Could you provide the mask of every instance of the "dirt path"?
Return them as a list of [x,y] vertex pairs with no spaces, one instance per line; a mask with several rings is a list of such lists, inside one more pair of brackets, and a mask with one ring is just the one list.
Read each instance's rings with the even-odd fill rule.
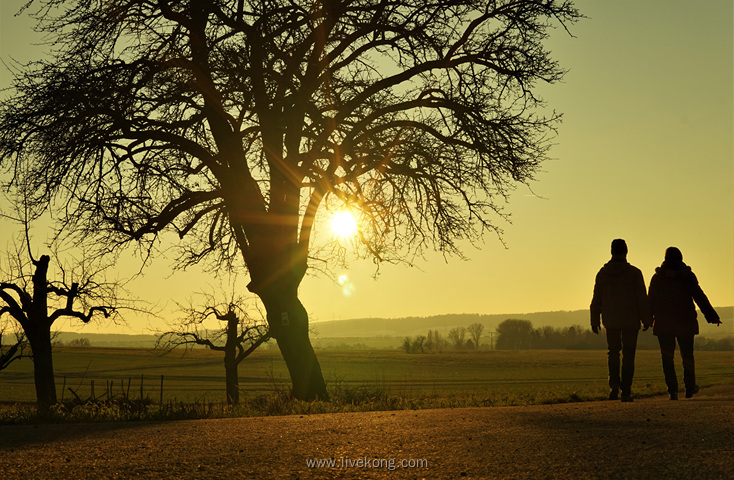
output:
[[[0,477],[8,479],[161,478],[231,479],[238,478],[694,478],[734,478],[734,385],[705,389],[695,397],[674,402],[662,397],[639,399],[629,405],[611,401],[539,406],[430,410],[168,422],[0,427]],[[335,466],[309,467],[306,462],[317,459],[334,459]]]

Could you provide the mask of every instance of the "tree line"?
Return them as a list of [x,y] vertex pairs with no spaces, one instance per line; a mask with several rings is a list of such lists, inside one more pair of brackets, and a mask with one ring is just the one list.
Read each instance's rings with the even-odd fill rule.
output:
[[482,334],[485,328],[483,324],[477,322],[472,324],[467,327],[458,327],[452,328],[444,338],[438,330],[429,330],[427,335],[418,335],[414,337],[406,336],[403,340],[401,348],[407,353],[424,353],[430,351],[465,350],[479,350]]
[[[534,328],[531,321],[519,319],[507,319],[499,324],[495,332],[490,332],[490,342],[484,346],[492,350],[566,349],[587,349],[606,348],[602,337],[593,334],[590,329],[579,326],[574,326],[557,328],[548,326]],[[458,327],[451,329],[445,337],[437,330],[429,330],[427,335],[407,336],[403,339],[401,349],[407,353],[419,353],[449,351],[464,351],[479,350],[482,345],[482,336],[486,327],[480,323],[474,323],[466,327]]]
[[[495,349],[500,350],[556,349],[570,349],[575,350],[598,349],[603,350],[607,348],[604,335],[595,335],[589,328],[578,325],[557,328],[549,326],[535,328],[530,320],[508,319],[499,324],[496,331],[496,338]],[[698,336],[696,340],[696,348],[700,350],[734,350],[734,338],[728,337],[717,340]],[[659,348],[656,337],[651,334],[638,336],[638,349],[655,349]]]
[[[603,335],[595,335],[589,328],[578,325],[563,327],[544,326],[535,328],[530,320],[516,319],[507,319],[499,324],[495,332],[490,332],[490,344],[484,344],[483,348],[494,350],[568,349],[572,350],[607,349],[606,343]],[[407,353],[420,353],[450,351],[463,351],[480,350],[482,338],[485,327],[478,322],[466,327],[452,328],[445,337],[437,330],[429,330],[427,335],[405,336],[400,348]],[[716,339],[696,337],[696,349],[703,350],[734,351],[734,338],[730,337]],[[638,349],[658,349],[657,340],[653,335],[641,335],[638,340]]]
[[534,328],[531,321],[519,319],[507,319],[499,324],[497,328],[496,349],[501,350],[553,349],[589,349],[606,348],[603,336],[595,335],[589,328],[585,328],[578,325],[558,328],[547,326]]

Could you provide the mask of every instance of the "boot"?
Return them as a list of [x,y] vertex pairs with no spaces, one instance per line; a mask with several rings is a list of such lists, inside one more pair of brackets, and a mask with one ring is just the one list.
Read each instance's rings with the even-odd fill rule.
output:
[[686,392],[685,396],[686,398],[690,398],[695,394],[699,392],[700,388],[698,385],[695,385],[691,388],[686,388]]

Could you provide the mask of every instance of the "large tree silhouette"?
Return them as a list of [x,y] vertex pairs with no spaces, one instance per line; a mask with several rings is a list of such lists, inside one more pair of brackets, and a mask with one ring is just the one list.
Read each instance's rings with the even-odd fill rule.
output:
[[538,109],[542,102],[534,93],[538,81],[554,83],[564,74],[543,46],[548,29],[572,23],[580,16],[570,1],[559,0],[257,0],[118,0],[110,3],[75,0],[37,0],[39,28],[51,36],[52,58],[16,68],[15,93],[0,109],[0,157],[5,167],[29,173],[12,181],[30,184],[36,204],[52,206],[66,228],[109,248],[136,242],[151,246],[165,230],[181,236],[182,266],[204,260],[242,262],[250,275],[249,289],[260,297],[266,309],[270,333],[276,339],[290,372],[296,398],[327,397],[321,370],[308,338],[308,317],[297,290],[308,268],[317,212],[344,204],[360,217],[359,252],[381,261],[407,258],[426,247],[457,254],[457,242],[496,229],[506,195],[514,185],[530,181],[546,153],[558,115]]

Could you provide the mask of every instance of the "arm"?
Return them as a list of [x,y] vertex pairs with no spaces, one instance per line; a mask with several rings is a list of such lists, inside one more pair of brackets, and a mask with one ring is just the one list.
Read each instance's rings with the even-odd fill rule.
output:
[[719,325],[721,322],[719,316],[712,306],[710,302],[700,286],[696,277],[695,274],[691,274],[691,293],[694,300],[700,309],[708,323]]
[[644,278],[641,271],[638,270],[635,288],[637,299],[639,315],[645,331],[652,325],[653,321],[650,302],[647,294],[647,290],[645,286]]
[[656,274],[654,274],[651,280],[648,292],[648,303],[650,307],[650,311],[652,319],[652,324],[653,326],[655,321],[656,307],[656,297],[658,294],[658,282]]
[[602,272],[599,272],[596,277],[595,282],[592,301],[590,306],[591,320],[590,318],[592,331],[598,334],[601,323],[602,299],[602,282],[600,278]]

